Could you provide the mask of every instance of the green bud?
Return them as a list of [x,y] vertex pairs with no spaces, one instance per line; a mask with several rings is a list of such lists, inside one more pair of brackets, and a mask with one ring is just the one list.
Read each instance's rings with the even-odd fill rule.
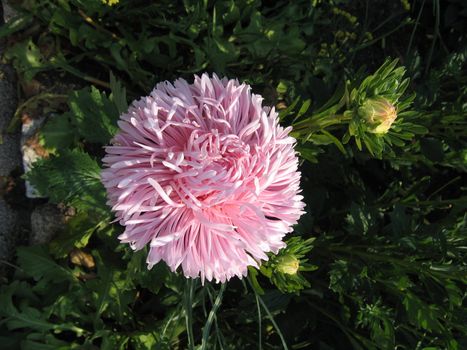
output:
[[278,271],[285,274],[294,275],[297,273],[300,265],[300,261],[293,255],[286,255],[278,258],[277,271]]
[[364,102],[362,106],[358,109],[359,116],[365,120],[368,126],[367,131],[372,133],[379,134],[386,134],[397,117],[397,112],[395,106],[386,99],[381,97],[377,97],[379,98],[368,99]]

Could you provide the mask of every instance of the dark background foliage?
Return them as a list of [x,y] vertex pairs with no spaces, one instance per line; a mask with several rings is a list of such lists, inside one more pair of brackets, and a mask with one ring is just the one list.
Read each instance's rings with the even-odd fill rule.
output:
[[[19,113],[63,113],[50,117],[41,132],[42,142],[52,155],[38,163],[28,177],[53,202],[74,206],[77,212],[60,235],[48,245],[18,248],[16,261],[0,290],[0,342],[7,349],[184,349],[190,334],[185,319],[194,327],[194,342],[210,348],[241,349],[425,349],[467,349],[466,276],[466,198],[465,189],[467,118],[467,5],[463,0],[373,1],[138,1],[121,1],[111,7],[97,0],[35,1],[12,1],[20,14],[0,31],[9,43],[4,57],[13,62],[20,79],[23,104]],[[374,71],[389,57],[398,59],[407,69],[418,122],[429,131],[377,159],[349,144],[344,155],[330,142],[309,149],[301,142],[303,186],[307,209],[293,235],[304,239],[315,238],[306,257],[314,268],[300,273],[306,282],[300,292],[286,293],[294,284],[252,272],[249,280],[232,279],[221,293],[219,285],[192,283],[187,287],[184,277],[169,272],[162,263],[149,272],[145,267],[145,252],[134,253],[116,241],[120,226],[108,224],[111,218],[99,180],[102,147],[115,132],[115,121],[127,101],[147,94],[157,82],[207,71],[246,81],[271,104],[282,110],[296,101],[310,101],[308,113],[318,110],[344,81],[358,82]],[[223,295],[221,306],[209,322],[209,311]],[[37,81],[45,87],[30,97],[31,83]],[[70,91],[67,105],[64,101],[63,80]],[[340,138],[344,131],[337,128],[333,133]]]

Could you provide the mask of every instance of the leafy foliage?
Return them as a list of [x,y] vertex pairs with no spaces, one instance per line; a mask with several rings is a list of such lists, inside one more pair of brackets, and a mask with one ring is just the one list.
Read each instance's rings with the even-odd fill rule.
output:
[[80,202],[79,206],[95,210],[105,210],[105,191],[100,181],[100,168],[95,160],[94,160],[86,153],[78,149],[70,150],[63,150],[60,156],[42,159],[35,163],[33,169],[28,173],[27,177],[35,186],[39,192],[49,197],[52,202],[59,203],[63,201],[71,205]]
[[276,255],[271,255],[270,260],[264,263],[260,268],[261,273],[270,279],[273,284],[281,291],[285,293],[289,293],[298,292],[304,288],[310,287],[310,283],[308,281],[302,274],[303,272],[316,270],[319,267],[307,263],[306,255],[312,250],[314,238],[310,238],[306,241],[297,237],[293,237],[287,240],[287,246]]
[[[458,1],[388,2],[314,1],[280,2],[246,1],[119,1],[113,5],[95,0],[49,1],[17,1],[22,12],[0,31],[0,36],[9,38],[5,56],[13,62],[22,80],[41,79],[45,71],[94,85],[69,93],[68,111],[50,117],[41,131],[41,141],[52,155],[37,162],[27,177],[52,202],[74,207],[76,212],[56,238],[46,246],[19,248],[7,282],[0,287],[0,340],[5,349],[182,349],[200,344],[201,349],[293,348],[298,349],[462,349],[467,347],[466,290],[467,198],[463,181],[467,167],[466,120],[467,110],[465,4]],[[287,247],[262,265],[260,270],[251,269],[247,280],[234,279],[223,287],[189,281],[160,264],[147,271],[144,251],[134,253],[116,242],[122,228],[111,220],[100,178],[102,148],[116,132],[118,115],[126,110],[128,99],[147,94],[156,82],[206,70],[246,80],[280,112],[281,123],[293,126],[301,158],[302,184],[307,213],[300,221]],[[397,119],[386,134],[372,134],[362,120],[361,106],[373,98],[384,98],[397,107]],[[401,63],[386,57],[396,55]]]
[[117,121],[120,113],[127,107],[126,102],[126,91],[115,79],[111,74],[111,81],[113,89],[109,97],[104,93],[93,87],[71,92],[68,103],[70,111],[61,116],[57,116],[49,121],[42,131],[45,146],[52,150],[59,150],[68,148],[76,144],[80,139],[90,143],[107,144],[110,140],[117,130]]

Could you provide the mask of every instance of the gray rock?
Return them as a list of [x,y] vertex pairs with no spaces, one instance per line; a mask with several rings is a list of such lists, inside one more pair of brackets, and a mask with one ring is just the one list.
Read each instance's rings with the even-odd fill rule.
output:
[[2,143],[0,143],[0,176],[8,176],[13,170],[18,169],[21,165],[21,155],[19,147],[20,147],[20,139],[19,135],[4,134],[2,137]]
[[[20,133],[10,134],[5,133],[7,127],[15,111],[17,102],[16,81],[16,76],[14,71],[10,65],[0,64],[0,177],[5,177],[11,173],[11,171],[21,166],[20,139]],[[0,195],[0,260],[9,260],[14,254],[14,249],[18,239],[18,231],[17,227],[18,217],[18,213],[6,203],[4,199]],[[7,17],[12,12],[7,9]],[[0,50],[2,50],[2,45],[0,45]],[[0,23],[4,22],[1,18]]]
[[16,79],[16,74],[13,68],[8,64],[4,64],[0,63],[0,90],[1,94],[0,105],[0,111],[3,113],[0,113],[0,129],[5,130],[10,122],[16,109],[17,102]]
[[43,205],[42,205],[35,208],[31,215],[31,228],[30,243],[31,245],[48,243],[59,231],[63,229],[64,225],[64,217],[59,209],[54,205],[48,203]]
[[0,148],[0,176],[6,176],[14,169],[21,166],[20,137],[19,130],[13,134],[6,133],[7,128],[15,111],[17,102],[16,93],[16,86],[14,71],[7,65],[0,64]]
[[0,196],[0,260],[8,260],[14,255],[15,239],[15,234],[17,218],[17,214]]

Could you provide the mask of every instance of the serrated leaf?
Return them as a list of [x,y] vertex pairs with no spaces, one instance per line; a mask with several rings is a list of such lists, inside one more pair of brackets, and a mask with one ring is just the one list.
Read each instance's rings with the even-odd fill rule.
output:
[[100,169],[96,161],[91,158],[88,154],[78,149],[72,150],[65,150],[58,156],[52,156],[47,159],[41,159],[33,164],[33,168],[25,176],[37,190],[42,194],[50,198],[51,202],[58,203],[64,202],[76,207],[79,210],[91,210],[99,212],[101,215],[105,215],[109,212],[106,204],[105,190],[100,180]]
[[75,131],[71,122],[72,114],[70,113],[65,113],[59,116],[54,116],[48,120],[46,124],[42,127],[41,131],[41,135],[43,139],[44,145],[47,148],[56,151],[60,151],[68,148],[74,144],[77,140],[77,136]]
[[107,97],[105,93],[101,92],[93,86],[89,89],[85,89],[72,92],[69,102],[70,109],[74,116],[72,123],[77,129],[80,135],[86,140],[93,143],[106,144],[114,136],[118,129],[117,124],[119,113],[117,105]]
[[44,278],[50,279],[55,282],[63,281],[72,278],[71,272],[54,261],[43,246],[32,246],[28,247],[20,247],[17,249],[18,261],[19,266],[24,270],[26,274],[37,280]]

